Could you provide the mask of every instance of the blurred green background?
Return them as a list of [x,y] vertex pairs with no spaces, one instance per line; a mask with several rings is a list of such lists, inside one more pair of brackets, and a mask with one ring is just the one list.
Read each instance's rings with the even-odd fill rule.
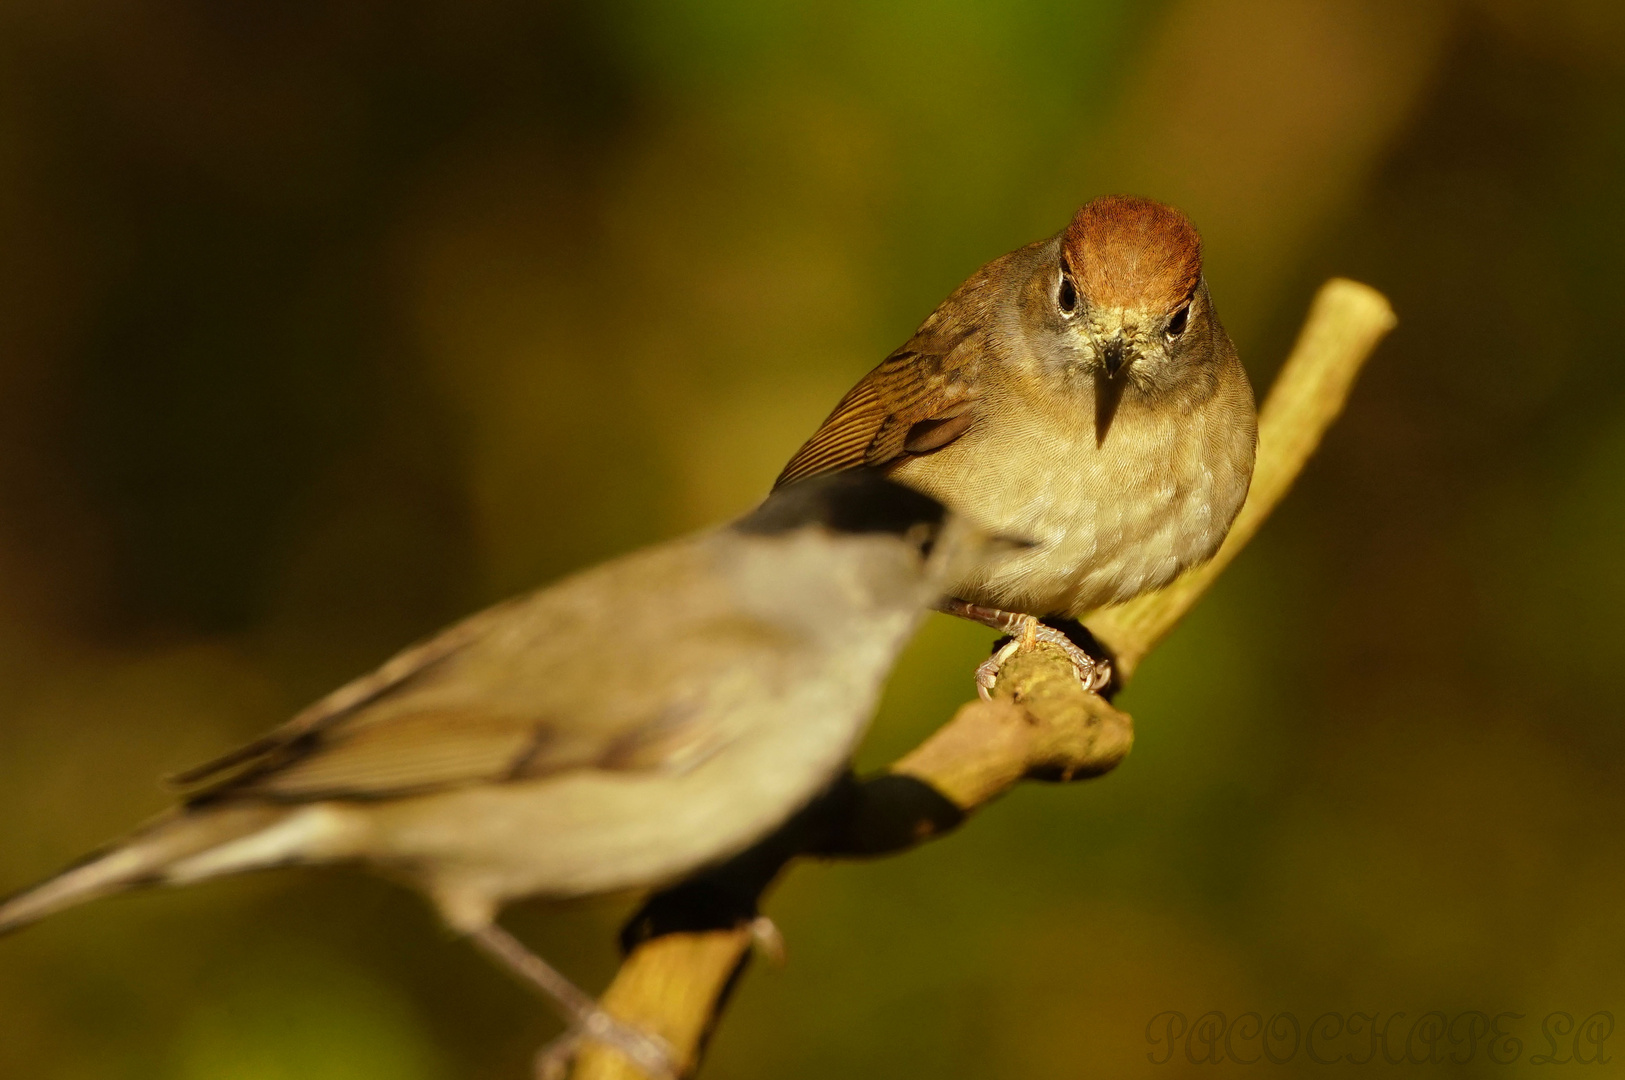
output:
[[[980,263],[1061,227],[1077,204],[1105,191],[1147,193],[1183,206],[1205,232],[1212,295],[1263,390],[1319,281],[1346,273],[1387,291],[1402,320],[1284,509],[1121,700],[1138,721],[1135,753],[1098,783],[1019,790],[948,840],[888,862],[798,867],[769,904],[791,947],[788,968],[751,970],[712,1048],[707,1077],[1207,1075],[1243,1068],[1148,1063],[1145,1024],[1159,1011],[1517,1012],[1625,1010],[1625,674],[1625,261],[1625,6],[1614,0],[1105,0],[686,2],[15,0],[0,12],[0,892],[31,882],[166,804],[156,778],[248,737],[417,636],[509,592],[748,508],[841,393]],[[0,943],[0,1075],[47,1078],[516,1078],[555,1025],[537,1001],[440,930],[416,897],[355,872],[283,872],[91,905]],[[949,716],[991,634],[936,618],[900,669],[863,759],[882,763]],[[622,903],[516,910],[509,922],[588,987],[609,979]],[[1522,1075],[1538,1040],[1512,1069],[1479,1058],[1457,1074]],[[1276,1072],[1324,1074],[1301,1056]]]

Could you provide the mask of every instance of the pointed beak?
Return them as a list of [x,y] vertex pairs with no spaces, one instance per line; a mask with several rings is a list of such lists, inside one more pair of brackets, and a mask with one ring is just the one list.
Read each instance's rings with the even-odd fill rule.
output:
[[1115,378],[1124,365],[1125,355],[1124,344],[1121,335],[1114,335],[1102,343],[1101,350],[1101,355],[1105,370],[1108,378]]

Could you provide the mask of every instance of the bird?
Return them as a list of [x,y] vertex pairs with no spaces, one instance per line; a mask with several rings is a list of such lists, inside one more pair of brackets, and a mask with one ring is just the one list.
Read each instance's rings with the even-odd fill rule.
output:
[[661,887],[716,864],[770,833],[841,775],[898,653],[947,580],[972,562],[1020,548],[976,530],[931,498],[867,470],[789,484],[735,523],[634,552],[475,614],[336,690],[253,742],[174,778],[185,792],[177,807],[54,877],[0,904],[0,934],[86,900],[140,886],[188,884],[237,872],[291,864],[362,863],[419,888],[453,930],[554,999],[570,1027],[538,1056],[538,1075],[556,1075],[585,1038],[614,1045],[651,1075],[674,1075],[671,1050],[656,1037],[618,1021],[496,923],[501,906],[524,897],[566,898]]
[[1257,421],[1252,389],[1238,353],[1219,320],[1203,270],[1201,235],[1182,211],[1148,198],[1109,194],[1082,205],[1062,231],[986,263],[933,311],[906,342],[858,382],[782,469],[776,487],[852,468],[873,469],[939,500],[992,533],[1025,535],[1034,546],[1000,563],[971,567],[953,581],[939,608],[1016,636],[977,670],[977,686],[985,698],[1010,651],[1043,639],[1068,652],[1086,689],[1101,689],[1112,679],[1109,659],[1083,650],[1057,624],[1159,588],[1214,556],[1246,497],[1256,453]]

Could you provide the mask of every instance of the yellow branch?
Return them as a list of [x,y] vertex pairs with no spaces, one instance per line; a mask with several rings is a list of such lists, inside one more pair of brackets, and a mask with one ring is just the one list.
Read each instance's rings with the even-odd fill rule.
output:
[[[1001,671],[993,702],[970,701],[943,727],[880,776],[853,786],[860,797],[845,804],[847,816],[819,854],[886,853],[928,840],[1025,779],[1068,780],[1100,775],[1117,765],[1133,743],[1130,717],[1079,687],[1069,661],[1057,650],[1042,646],[1013,656]],[[1119,681],[1126,682],[1144,657],[1191,608],[1284,496],[1338,414],[1364,361],[1396,321],[1386,299],[1368,286],[1335,278],[1318,292],[1304,327],[1261,410],[1258,459],[1248,500],[1216,558],[1154,594],[1097,614],[1089,628],[1114,653]],[[747,928],[663,934],[639,943],[629,954],[603,1000],[610,1012],[669,1040],[689,1073],[696,1067],[706,1039],[749,952],[751,935]],[[638,1080],[642,1074],[615,1051],[589,1043],[576,1064],[575,1080]]]

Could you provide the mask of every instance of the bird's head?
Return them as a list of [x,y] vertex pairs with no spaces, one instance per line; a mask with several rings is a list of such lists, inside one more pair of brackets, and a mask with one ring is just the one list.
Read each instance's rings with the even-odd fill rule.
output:
[[1151,392],[1177,385],[1214,352],[1216,323],[1203,281],[1200,236],[1187,217],[1178,210],[1147,198],[1107,195],[1082,206],[1066,229],[1043,250],[1055,253],[1037,268],[1032,298],[1043,307],[1045,323],[1058,335],[1066,365],[1120,386]]

